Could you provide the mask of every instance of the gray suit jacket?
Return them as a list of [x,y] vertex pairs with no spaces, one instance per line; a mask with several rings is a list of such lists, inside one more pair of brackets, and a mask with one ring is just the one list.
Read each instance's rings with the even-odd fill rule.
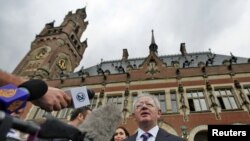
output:
[[[183,141],[185,140],[181,138],[171,134],[160,128],[158,132],[156,137],[156,141]],[[127,141],[136,141],[137,133],[131,136],[124,140]]]

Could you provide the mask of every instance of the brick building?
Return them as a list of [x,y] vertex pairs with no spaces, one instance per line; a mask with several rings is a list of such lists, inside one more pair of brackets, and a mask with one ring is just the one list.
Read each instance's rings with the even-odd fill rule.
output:
[[[176,135],[186,138],[190,141],[206,140],[208,124],[250,124],[250,58],[237,57],[232,54],[228,55],[215,54],[210,51],[189,53],[186,49],[185,43],[180,43],[180,53],[175,55],[169,55],[159,56],[153,30],[151,42],[149,46],[149,53],[142,58],[129,58],[129,52],[126,48],[121,51],[121,58],[113,58],[117,60],[105,61],[101,61],[98,65],[94,65],[88,68],[83,68],[77,72],[73,72],[80,62],[87,47],[87,40],[79,41],[89,22],[85,21],[86,15],[85,8],[77,9],[75,13],[69,12],[60,26],[54,28],[54,22],[46,24],[44,28],[35,38],[31,45],[31,49],[12,73],[30,78],[36,78],[46,80],[48,84],[62,89],[80,86],[86,86],[94,90],[96,94],[91,103],[91,108],[96,108],[104,104],[111,102],[116,104],[121,109],[123,118],[123,126],[129,129],[130,133],[134,133],[137,127],[131,115],[132,103],[139,93],[147,92],[156,96],[160,102],[163,114],[162,118],[159,121],[159,126]],[[46,112],[38,107],[28,104],[27,108],[24,115],[26,119],[31,120],[43,118]],[[62,109],[64,110],[51,112],[51,114],[61,119],[66,119],[72,109]]]

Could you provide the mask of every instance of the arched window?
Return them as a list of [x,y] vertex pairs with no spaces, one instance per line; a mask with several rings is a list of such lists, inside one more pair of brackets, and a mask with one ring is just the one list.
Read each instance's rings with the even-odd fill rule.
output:
[[199,132],[195,135],[194,140],[195,141],[208,141],[207,134],[208,134],[206,130],[204,130]]

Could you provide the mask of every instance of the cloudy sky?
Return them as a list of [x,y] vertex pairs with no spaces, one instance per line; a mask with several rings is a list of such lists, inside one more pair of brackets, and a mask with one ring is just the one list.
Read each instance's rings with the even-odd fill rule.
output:
[[144,57],[148,55],[149,51],[148,47],[151,40],[151,30],[154,29],[155,39],[158,46],[158,55],[165,55],[180,54],[179,48],[180,44],[185,41],[187,52],[201,52],[211,50],[212,52],[220,54],[229,55],[231,51],[235,56],[246,57],[250,57],[250,0],[0,0],[0,57],[1,61],[0,68],[11,73],[17,65],[30,49],[30,44],[40,32],[46,23],[51,22],[55,19],[55,26],[59,26],[67,13],[86,6],[87,18],[89,24],[81,40],[82,41],[88,38],[88,46],[81,64],[77,69],[84,65],[84,68],[100,63],[102,58],[104,61],[121,59],[123,49],[127,47],[129,54],[129,58]]

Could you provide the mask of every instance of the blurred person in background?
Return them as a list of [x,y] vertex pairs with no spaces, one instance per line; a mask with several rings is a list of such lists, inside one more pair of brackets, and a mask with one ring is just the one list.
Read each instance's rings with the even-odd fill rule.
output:
[[117,128],[114,135],[113,136],[111,140],[112,141],[122,141],[128,137],[129,137],[129,133],[125,127],[120,126],[120,127]]

